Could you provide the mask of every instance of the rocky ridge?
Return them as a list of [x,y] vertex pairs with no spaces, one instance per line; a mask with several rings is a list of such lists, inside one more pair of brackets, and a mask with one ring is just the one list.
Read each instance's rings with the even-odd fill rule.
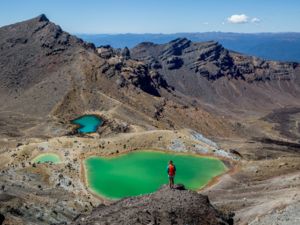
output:
[[298,63],[287,63],[263,60],[256,57],[243,55],[226,49],[218,43],[213,41],[198,43],[194,43],[185,38],[180,38],[165,44],[142,43],[131,49],[131,55],[133,59],[139,60],[145,62],[149,67],[154,69],[176,90],[186,95],[194,97],[202,101],[202,105],[209,105],[214,112],[218,111],[222,114],[231,114],[244,109],[243,114],[250,110],[257,112],[272,110],[278,106],[299,105],[298,99],[300,95],[300,67]]
[[210,80],[216,80],[225,77],[237,79],[242,79],[248,82],[261,81],[282,80],[287,79],[285,75],[293,74],[295,69],[299,69],[299,63],[287,63],[272,61],[266,61],[255,57],[247,56],[227,50],[217,42],[213,41],[208,42],[194,43],[185,38],[178,38],[166,44],[161,45],[145,42],[138,45],[131,50],[131,54],[134,59],[136,59],[147,62],[150,68],[154,68],[158,69],[163,67],[169,70],[178,69],[183,66],[193,72]]

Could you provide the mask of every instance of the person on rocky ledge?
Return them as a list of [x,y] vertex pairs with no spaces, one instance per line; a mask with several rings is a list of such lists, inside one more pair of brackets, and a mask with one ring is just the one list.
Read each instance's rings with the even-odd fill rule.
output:
[[175,165],[174,165],[172,160],[170,160],[168,165],[167,167],[167,171],[169,179],[169,185],[170,189],[173,189],[174,183],[174,178],[176,173],[176,169]]

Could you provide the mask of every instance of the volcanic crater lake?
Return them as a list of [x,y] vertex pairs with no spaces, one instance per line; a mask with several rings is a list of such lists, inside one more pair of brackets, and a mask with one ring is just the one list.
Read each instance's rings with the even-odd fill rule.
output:
[[60,163],[61,161],[61,157],[60,159],[59,155],[52,153],[44,153],[46,154],[41,154],[34,158],[33,161],[33,162],[38,163],[47,163],[45,162]]
[[215,177],[225,172],[227,169],[222,161],[214,158],[202,157],[193,155],[181,154],[176,154],[154,151],[136,151],[129,153],[114,157],[105,157],[93,156],[88,158],[84,161],[87,183],[88,187],[96,194],[109,199],[119,199],[125,197],[155,192],[161,185],[168,183],[167,166],[169,160],[173,160],[177,170],[175,178],[175,183],[179,183],[184,184],[187,189],[196,190],[204,186]]
[[79,126],[79,128],[77,128],[77,131],[80,133],[89,133],[96,132],[99,126],[100,126],[103,124],[103,120],[99,117],[95,115],[85,115],[71,121],[71,123]]

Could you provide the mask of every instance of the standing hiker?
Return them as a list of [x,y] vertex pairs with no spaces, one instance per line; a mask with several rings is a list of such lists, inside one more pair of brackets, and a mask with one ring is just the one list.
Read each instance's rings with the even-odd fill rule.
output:
[[169,179],[169,186],[172,190],[174,183],[174,179],[176,171],[176,169],[175,165],[174,165],[172,160],[170,160],[168,165],[167,167],[167,171]]

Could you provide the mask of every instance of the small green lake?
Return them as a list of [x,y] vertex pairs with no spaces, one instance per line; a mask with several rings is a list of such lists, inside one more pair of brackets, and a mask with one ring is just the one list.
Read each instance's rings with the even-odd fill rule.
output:
[[196,190],[204,186],[215,177],[226,171],[226,167],[223,162],[217,159],[183,154],[176,154],[153,151],[137,151],[111,158],[94,156],[87,158],[84,162],[88,186],[93,192],[101,196],[112,199],[117,199],[125,197],[132,196],[154,192],[162,185],[168,183],[167,166],[169,160],[173,160],[177,170],[175,179],[175,183],[179,183],[184,184],[186,188]]
[[59,155],[52,153],[44,153],[46,154],[41,154],[34,158],[33,161],[33,162],[40,163],[52,162],[53,163],[60,163],[61,161],[61,157],[60,159]]
[[79,128],[76,130],[80,133],[89,133],[96,132],[99,126],[101,126],[103,122],[102,119],[97,116],[93,115],[85,115],[71,121],[72,124],[79,125]]

